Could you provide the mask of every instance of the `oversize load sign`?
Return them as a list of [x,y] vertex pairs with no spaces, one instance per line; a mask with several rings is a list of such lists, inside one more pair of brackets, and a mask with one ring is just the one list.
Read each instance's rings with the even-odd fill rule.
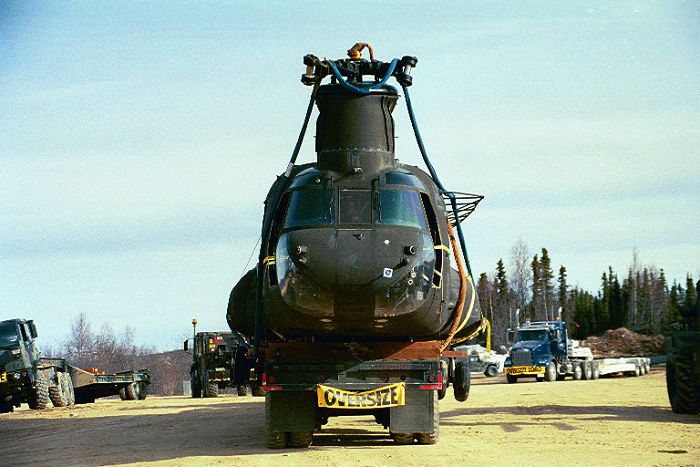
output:
[[380,388],[362,392],[357,392],[347,391],[323,385],[317,385],[317,390],[318,406],[323,408],[346,409],[381,408],[400,406],[405,405],[405,383],[397,383]]
[[545,369],[544,367],[532,366],[517,366],[515,367],[511,367],[505,368],[505,373],[513,375],[524,374],[529,374],[544,373]]
[[5,373],[0,373],[0,383],[3,383],[7,381],[7,374]]

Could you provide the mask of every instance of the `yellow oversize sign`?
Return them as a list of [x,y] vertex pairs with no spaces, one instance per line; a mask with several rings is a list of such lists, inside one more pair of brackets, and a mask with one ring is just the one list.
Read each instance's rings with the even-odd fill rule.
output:
[[318,406],[324,408],[347,409],[382,408],[401,406],[405,405],[405,383],[397,383],[380,388],[362,392],[357,392],[347,391],[323,385],[317,385],[317,390]]

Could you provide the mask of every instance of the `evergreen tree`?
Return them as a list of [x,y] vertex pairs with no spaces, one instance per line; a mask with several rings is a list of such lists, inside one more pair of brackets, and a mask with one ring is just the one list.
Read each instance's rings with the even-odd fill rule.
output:
[[561,319],[566,322],[568,321],[569,317],[567,313],[568,312],[567,299],[567,275],[566,268],[562,265],[559,270],[558,284],[559,286],[558,295],[559,301],[559,305],[562,309],[561,314]]
[[543,312],[545,320],[549,320],[554,316],[555,310],[553,309],[554,305],[553,280],[553,272],[551,266],[551,262],[547,249],[543,247],[541,251],[540,270],[540,280],[541,284],[540,291],[542,300]]
[[537,320],[540,318],[539,311],[542,302],[541,295],[540,272],[540,265],[538,255],[534,255],[531,265],[532,273],[532,300],[530,304],[529,317],[532,319]]
[[665,332],[680,329],[682,320],[681,313],[681,305],[679,301],[678,284],[674,281],[670,289],[669,295],[668,306],[663,318],[661,325],[661,330]]
[[685,323],[686,329],[693,329],[695,324],[695,318],[697,302],[697,291],[693,279],[689,273],[686,278],[686,283],[685,296],[682,310],[683,318]]

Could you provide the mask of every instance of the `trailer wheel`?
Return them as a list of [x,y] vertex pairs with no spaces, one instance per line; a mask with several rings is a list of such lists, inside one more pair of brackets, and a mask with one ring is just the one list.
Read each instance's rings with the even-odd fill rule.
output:
[[583,370],[582,366],[579,362],[575,362],[577,363],[574,363],[574,379],[577,380],[581,380],[583,376]]
[[400,433],[392,432],[391,435],[396,445],[408,445],[413,444],[414,437],[412,433]]
[[518,379],[518,375],[506,374],[507,383],[510,384],[517,383]]
[[49,385],[47,377],[43,371],[37,371],[36,380],[33,388],[31,388],[28,402],[30,409],[46,409],[50,401],[48,385]]
[[295,448],[308,448],[312,443],[313,436],[313,432],[289,432],[289,446]]
[[265,406],[265,419],[266,441],[267,448],[272,449],[282,449],[286,447],[287,443],[287,432],[276,432],[272,430],[272,419],[273,415],[271,409],[271,402],[269,396],[266,395]]
[[449,385],[449,372],[448,365],[446,361],[441,359],[440,362],[440,370],[442,377],[442,381],[443,383],[441,388],[437,390],[438,399],[441,400],[445,398]]
[[496,365],[492,364],[491,364],[486,367],[486,368],[484,372],[485,376],[489,377],[493,377],[497,376],[498,372],[498,369]]
[[463,402],[467,400],[469,396],[470,386],[470,371],[467,362],[458,361],[460,362],[456,362],[454,379],[455,379],[453,386],[455,399],[460,402]]
[[637,377],[641,375],[641,370],[639,364],[636,364],[635,367],[635,369],[633,373],[633,376]]
[[592,368],[592,376],[593,380],[598,380],[600,376],[600,369],[597,363],[595,362],[591,362]]
[[135,383],[131,383],[129,384],[123,388],[126,398],[125,400],[136,400],[137,398],[137,392],[136,394],[137,389],[135,387]]
[[582,362],[583,378],[585,380],[592,380],[593,378],[593,374],[592,363],[587,361],[586,362]]
[[237,395],[243,397],[243,396],[247,396],[248,392],[247,391],[247,387],[244,385],[238,385],[237,388]]
[[218,395],[218,385],[215,383],[209,383],[207,389],[207,397],[217,397]]
[[263,388],[259,385],[256,384],[251,387],[251,390],[252,396],[257,397],[263,397],[265,396],[265,392]]
[[544,376],[544,380],[548,382],[553,382],[557,380],[557,374],[558,376],[557,368],[555,362],[550,362],[546,367]]
[[438,398],[437,391],[435,391],[433,407],[433,431],[430,433],[417,433],[416,437],[419,445],[420,444],[426,445],[431,444],[437,444],[439,437],[439,413]]
[[696,414],[700,413],[700,385],[693,384],[693,367],[686,362],[672,356],[667,359],[666,368],[666,374],[667,390],[669,399],[673,412],[679,414]]
[[12,402],[0,402],[0,413],[8,413],[13,412],[14,408]]

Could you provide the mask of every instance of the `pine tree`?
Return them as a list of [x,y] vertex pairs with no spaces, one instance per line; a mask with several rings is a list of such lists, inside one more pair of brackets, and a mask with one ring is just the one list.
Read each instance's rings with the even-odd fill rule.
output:
[[566,268],[562,265],[559,270],[558,283],[559,287],[558,291],[559,305],[561,308],[561,319],[566,322],[568,319],[567,290],[567,275]]
[[539,319],[539,310],[542,302],[541,295],[540,272],[540,265],[538,255],[534,255],[531,265],[532,273],[532,299],[530,306],[529,317],[536,320]]
[[682,309],[683,318],[685,322],[686,329],[693,329],[695,325],[695,318],[697,302],[697,291],[693,279],[689,273],[686,278],[686,284],[685,297]]
[[542,254],[540,262],[540,279],[541,285],[540,289],[545,320],[549,320],[554,314],[553,305],[554,307],[554,301],[553,286],[552,282],[553,278],[553,272],[551,266],[551,262],[547,249],[543,247],[541,251]]

